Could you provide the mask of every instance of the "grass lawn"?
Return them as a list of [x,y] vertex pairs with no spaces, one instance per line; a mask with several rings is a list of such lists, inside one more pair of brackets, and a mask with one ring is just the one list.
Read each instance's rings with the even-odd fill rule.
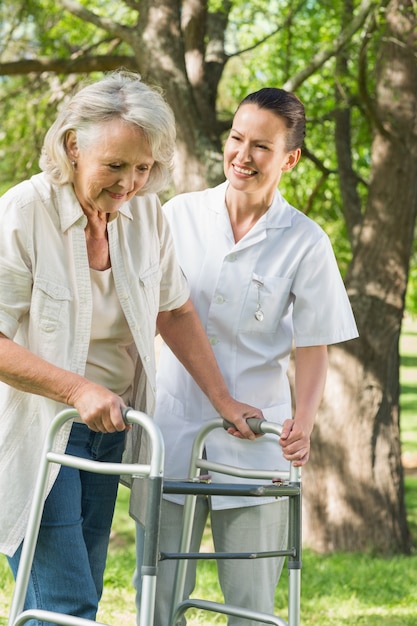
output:
[[[417,622],[417,554],[409,557],[399,556],[387,559],[360,554],[347,554],[317,555],[308,550],[304,550],[303,559],[301,605],[301,626],[415,626]],[[105,590],[102,600],[98,620],[112,625],[135,626],[134,595],[131,580],[135,565],[134,534],[134,525],[128,514],[128,491],[121,487],[119,494],[116,514],[105,578]],[[417,322],[408,320],[404,324],[401,342],[401,428],[405,474],[406,500],[410,527],[417,546]],[[215,562],[201,561],[199,565],[199,582],[194,596],[222,601],[217,583]],[[0,556],[0,626],[6,626],[8,611],[13,585],[5,557]],[[188,626],[226,624],[225,616],[188,611]],[[287,596],[284,573],[276,594],[276,613],[286,620]]]

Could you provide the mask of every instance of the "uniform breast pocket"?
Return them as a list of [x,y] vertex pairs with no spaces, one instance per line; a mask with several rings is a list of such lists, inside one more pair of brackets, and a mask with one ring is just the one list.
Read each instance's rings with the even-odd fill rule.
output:
[[47,334],[52,333],[61,328],[67,328],[69,321],[69,308],[73,298],[71,290],[66,286],[47,279],[39,278],[34,282],[31,310],[31,315],[34,321],[37,323],[40,330]]
[[291,298],[290,294],[291,280],[287,278],[263,276],[253,273],[244,301],[240,322],[239,331],[244,332],[269,333],[277,332],[279,321],[286,312],[290,303]]
[[148,307],[148,313],[153,316],[156,316],[159,310],[161,273],[161,269],[159,264],[155,264],[142,273],[139,277],[139,283],[145,297]]

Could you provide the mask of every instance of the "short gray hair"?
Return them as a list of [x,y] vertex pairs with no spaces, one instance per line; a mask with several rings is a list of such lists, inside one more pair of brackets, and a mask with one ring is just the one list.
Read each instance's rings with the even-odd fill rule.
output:
[[108,73],[103,79],[86,86],[76,93],[62,110],[46,134],[39,163],[41,168],[53,184],[62,185],[73,181],[73,167],[66,150],[66,140],[68,132],[72,130],[76,134],[79,147],[85,147],[91,144],[96,134],[97,126],[112,119],[120,119],[137,126],[143,130],[150,145],[154,161],[147,184],[140,190],[139,195],[163,190],[169,183],[172,169],[176,135],[174,114],[158,88],[149,86],[143,83],[139,74],[122,70]]

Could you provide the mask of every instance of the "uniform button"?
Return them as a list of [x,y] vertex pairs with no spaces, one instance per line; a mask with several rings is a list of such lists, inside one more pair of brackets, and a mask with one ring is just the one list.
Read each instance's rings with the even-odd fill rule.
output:
[[225,300],[223,297],[224,296],[219,295],[215,297],[215,302],[218,304],[223,304]]
[[227,260],[231,262],[232,262],[236,261],[237,257],[238,256],[234,253],[231,253],[233,254],[228,255]]
[[148,362],[150,361],[150,356],[148,355],[147,354],[144,358],[145,361]]
[[209,340],[210,344],[212,345],[216,345],[218,342],[218,338],[216,337],[211,337]]

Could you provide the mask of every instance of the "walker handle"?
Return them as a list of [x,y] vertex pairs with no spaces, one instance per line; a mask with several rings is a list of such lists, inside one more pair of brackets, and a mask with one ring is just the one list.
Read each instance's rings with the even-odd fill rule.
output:
[[130,407],[121,407],[121,411],[122,417],[125,423],[128,424],[129,424],[128,417],[128,412],[132,410],[132,408]]
[[[263,418],[250,417],[246,421],[248,425],[254,434],[263,434],[262,424],[267,421]],[[231,427],[236,427],[232,423],[227,420],[223,419],[223,426],[225,430]]]

